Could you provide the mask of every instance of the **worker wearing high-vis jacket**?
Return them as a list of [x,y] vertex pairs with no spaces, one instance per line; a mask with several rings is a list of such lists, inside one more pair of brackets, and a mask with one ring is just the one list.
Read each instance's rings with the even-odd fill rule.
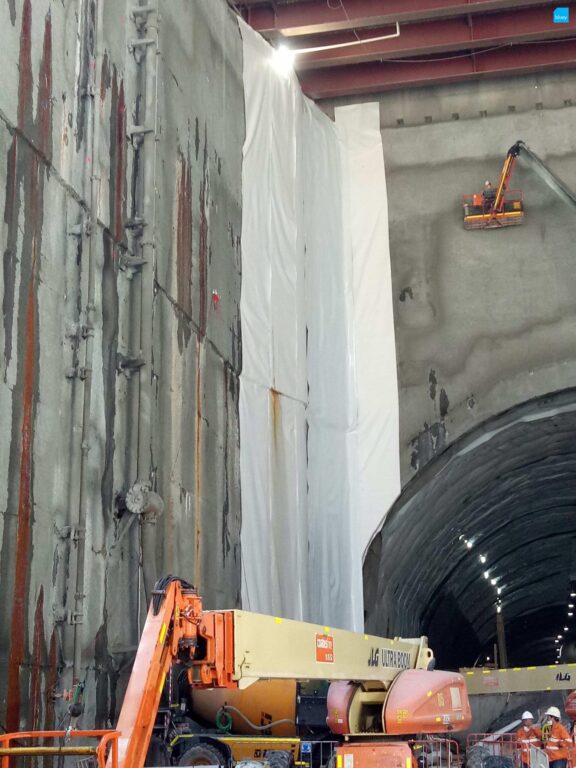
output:
[[557,707],[552,706],[546,711],[545,715],[547,719],[542,729],[542,739],[545,751],[549,760],[549,768],[566,768],[571,742],[570,736],[567,730],[560,721],[561,714]]
[[520,751],[521,763],[524,768],[529,768],[530,764],[530,748],[535,747],[540,748],[541,744],[542,734],[541,729],[533,724],[533,716],[531,712],[525,711],[522,715],[522,725],[516,733],[516,738]]

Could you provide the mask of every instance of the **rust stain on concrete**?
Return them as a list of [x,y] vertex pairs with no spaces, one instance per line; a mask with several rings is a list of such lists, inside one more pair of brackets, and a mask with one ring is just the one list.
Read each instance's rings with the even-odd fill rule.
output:
[[35,351],[36,321],[34,286],[34,275],[36,255],[33,251],[32,260],[32,275],[30,280],[26,316],[26,345],[24,351],[24,377],[22,397],[23,413],[21,431],[20,473],[19,486],[18,517],[14,590],[12,608],[11,641],[8,662],[8,680],[6,726],[9,731],[18,729],[20,713],[20,668],[24,660],[25,642],[25,617],[27,613],[27,581],[30,556],[32,515],[32,469]]
[[110,86],[111,82],[110,69],[109,60],[107,50],[103,54],[101,70],[100,87],[100,97],[101,101],[104,101],[106,96],[106,92]]
[[[122,243],[124,239],[124,207],[125,191],[124,187],[126,156],[126,110],[123,79],[118,80],[115,70],[112,85],[112,94],[110,128],[110,156],[111,166],[110,175],[111,211],[110,229],[116,243]],[[114,256],[118,255],[115,249]]]
[[202,340],[198,337],[196,345],[196,405],[195,428],[195,570],[194,583],[196,588],[200,588],[201,566],[201,561],[202,553],[201,549],[202,527],[202,503],[201,499],[202,489],[202,481],[201,474],[202,470],[201,451],[202,406],[201,356],[202,350]]
[[180,152],[180,157],[176,196],[177,202],[177,229],[176,246],[177,268],[177,304],[185,315],[184,317],[181,312],[177,313],[178,325],[178,343],[180,354],[187,345],[191,336],[190,320],[192,315],[191,285],[192,279],[192,191],[191,170],[189,161]]
[[45,160],[51,160],[52,148],[51,144],[52,136],[52,35],[51,16],[49,12],[45,19],[45,23],[43,43],[43,52],[39,75],[37,111],[38,146]]
[[[14,395],[10,466],[18,480],[17,487],[9,492],[8,507],[16,511],[16,530],[4,537],[2,555],[7,557],[10,551],[13,564],[11,612],[6,701],[6,726],[10,731],[19,728],[21,713],[21,694],[20,671],[26,660],[26,620],[28,604],[28,576],[32,545],[33,501],[33,463],[34,421],[37,381],[38,331],[36,284],[41,248],[45,170],[44,163],[51,151],[52,99],[52,35],[50,13],[45,17],[43,50],[39,73],[36,120],[33,119],[31,54],[32,12],[31,0],[24,0],[19,58],[20,74],[18,96],[18,124],[20,129],[36,142],[40,155],[15,135],[9,154],[10,172],[7,191],[13,194],[5,209],[5,217],[8,221],[8,248],[4,258],[4,275],[10,279],[6,289],[10,312],[14,312],[15,273],[11,269],[16,259],[18,240],[18,223],[22,206],[20,186],[24,195],[24,211],[20,266],[20,306],[22,310],[18,338],[22,353],[19,360]],[[35,722],[38,715],[32,695],[29,721]],[[32,685],[39,685],[33,674]]]
[[208,162],[207,130],[205,125],[203,165],[203,173],[199,196],[200,218],[199,244],[198,248],[199,252],[199,332],[201,338],[205,337],[207,324],[207,290],[208,236],[209,181]]
[[44,643],[44,619],[43,615],[44,605],[44,595],[43,586],[40,586],[34,617],[34,625],[32,643],[31,675],[30,686],[30,728],[35,730],[40,727],[42,714],[41,705],[42,673],[44,665],[45,648]]

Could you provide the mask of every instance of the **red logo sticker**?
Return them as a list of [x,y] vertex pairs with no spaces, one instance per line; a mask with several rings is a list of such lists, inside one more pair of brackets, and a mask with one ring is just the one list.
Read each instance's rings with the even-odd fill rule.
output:
[[316,662],[333,663],[334,661],[334,639],[332,636],[323,634],[316,634]]

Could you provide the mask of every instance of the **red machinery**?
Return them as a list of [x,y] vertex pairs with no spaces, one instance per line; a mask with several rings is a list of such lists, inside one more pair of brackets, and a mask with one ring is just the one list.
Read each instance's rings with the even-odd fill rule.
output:
[[336,765],[352,765],[350,754],[356,747],[349,734],[370,735],[370,749],[361,743],[356,768],[363,764],[362,756],[377,755],[380,768],[395,765],[399,750],[409,756],[411,744],[396,737],[418,733],[434,734],[468,729],[472,718],[463,676],[456,673],[431,671],[433,657],[425,639],[387,639],[242,611],[205,611],[194,587],[171,577],[157,583],[115,731],[72,731],[69,735],[75,742],[94,737],[100,740],[99,746],[67,746],[24,745],[28,741],[63,738],[65,731],[0,734],[0,768],[10,768],[17,756],[87,754],[102,768],[144,768],[166,676],[173,666],[178,666],[179,678],[185,673],[191,689],[242,689],[261,679],[339,680],[329,701],[329,716],[334,732],[347,734],[347,744],[336,749]]

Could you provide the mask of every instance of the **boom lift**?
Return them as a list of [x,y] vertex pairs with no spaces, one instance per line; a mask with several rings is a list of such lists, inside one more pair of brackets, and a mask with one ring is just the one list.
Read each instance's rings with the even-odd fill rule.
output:
[[[472,718],[463,677],[457,673],[433,671],[433,657],[425,638],[393,640],[238,610],[206,612],[194,587],[170,576],[156,585],[115,731],[72,731],[73,739],[91,736],[102,740],[97,748],[29,746],[21,747],[24,740],[62,738],[65,731],[0,734],[1,768],[10,768],[10,761],[18,755],[65,754],[91,754],[99,768],[143,768],[167,675],[175,668],[192,689],[242,689],[261,679],[332,680],[328,701],[328,723],[333,732],[349,742],[341,747],[345,766],[353,764],[354,738],[370,736],[371,756],[390,757],[393,765],[401,749],[407,758],[411,753],[407,744],[383,740],[387,737],[419,733],[433,734],[468,729]],[[359,756],[356,768],[364,761]],[[342,764],[342,755],[335,764]]]
[[480,193],[463,196],[464,229],[487,229],[518,225],[524,221],[524,204],[521,190],[509,189],[509,184],[517,158],[521,155],[546,183],[567,202],[576,205],[576,196],[543,162],[523,141],[519,140],[508,150],[497,186],[494,191],[491,187]]

